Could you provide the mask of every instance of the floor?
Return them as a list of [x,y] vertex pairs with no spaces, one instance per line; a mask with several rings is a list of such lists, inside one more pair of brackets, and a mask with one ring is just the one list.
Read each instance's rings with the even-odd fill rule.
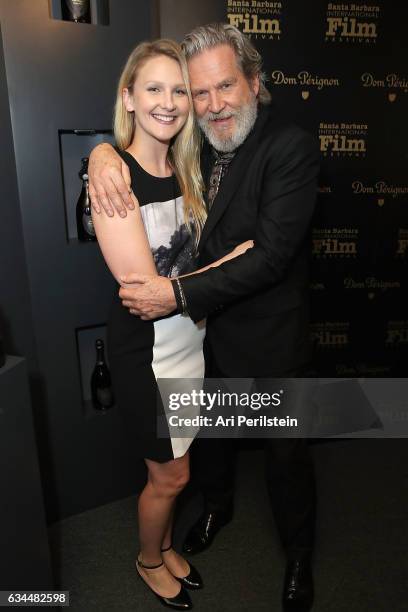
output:
[[[318,528],[314,566],[316,594],[314,612],[401,612],[408,609],[408,443],[404,440],[365,440],[354,439],[313,444],[318,488]],[[277,538],[263,477],[263,451],[254,449],[239,452],[235,515],[233,521],[219,533],[211,548],[191,560],[204,577],[205,589],[191,594],[196,612],[216,612],[279,611],[284,562]],[[51,527],[50,532],[55,569],[61,588],[70,591],[71,610],[107,612],[118,610],[152,612],[163,608],[135,574],[134,559],[138,549],[135,517],[137,497],[130,497],[69,518]],[[196,495],[187,497],[179,517],[175,540],[180,545],[186,532],[200,512],[201,499]]]

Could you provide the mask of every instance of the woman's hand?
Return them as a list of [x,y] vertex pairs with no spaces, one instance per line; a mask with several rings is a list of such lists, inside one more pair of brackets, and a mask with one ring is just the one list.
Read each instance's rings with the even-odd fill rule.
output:
[[252,240],[248,240],[236,246],[232,252],[231,253],[234,257],[240,255],[244,253],[250,248],[254,247],[254,241]]
[[109,216],[113,216],[115,209],[121,217],[127,217],[126,206],[130,210],[134,210],[134,204],[131,197],[131,181],[129,168],[109,143],[102,143],[94,148],[90,155],[88,167],[89,187],[89,194],[94,211],[99,214],[102,207]]
[[222,264],[238,256],[243,254],[250,248],[254,247],[254,240],[248,240],[238,245],[229,253],[220,259],[216,261],[211,264],[201,268],[192,273],[181,276],[178,278],[183,278],[184,276],[188,276],[206,271],[213,267],[217,267]]

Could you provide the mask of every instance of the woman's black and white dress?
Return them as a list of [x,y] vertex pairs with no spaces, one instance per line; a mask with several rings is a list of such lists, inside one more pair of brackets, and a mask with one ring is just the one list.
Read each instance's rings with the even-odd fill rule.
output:
[[[114,391],[117,403],[128,433],[134,441],[139,456],[161,462],[167,461],[184,455],[193,438],[158,437],[156,432],[157,412],[157,387],[156,378],[185,378],[202,379],[204,375],[203,343],[205,332],[204,322],[196,324],[187,316],[178,314],[153,321],[145,321],[130,313],[122,304],[120,298],[116,294],[111,310],[108,326],[108,351]],[[130,169],[133,190],[138,199],[144,224],[158,273],[168,277],[185,274],[194,270],[194,234],[189,232],[184,220],[182,195],[175,176],[160,178],[148,174],[128,152],[119,152]]]

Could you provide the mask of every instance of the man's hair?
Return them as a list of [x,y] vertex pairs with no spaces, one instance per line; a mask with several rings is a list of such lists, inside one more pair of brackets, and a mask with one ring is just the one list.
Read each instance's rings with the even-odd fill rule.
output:
[[228,45],[234,50],[239,68],[243,73],[248,81],[257,76],[259,77],[260,85],[258,97],[260,103],[265,104],[269,104],[271,100],[271,95],[265,85],[266,76],[262,69],[262,58],[248,38],[238,29],[232,25],[221,23],[212,23],[207,25],[197,27],[186,35],[181,45],[187,60],[188,60],[206,50],[222,45]]

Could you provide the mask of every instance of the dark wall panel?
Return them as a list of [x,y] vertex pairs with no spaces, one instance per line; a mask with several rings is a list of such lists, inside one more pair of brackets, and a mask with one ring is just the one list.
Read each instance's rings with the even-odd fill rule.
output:
[[28,278],[26,268],[26,261],[19,204],[13,141],[4,58],[2,37],[0,29],[0,146],[0,199],[1,211],[0,234],[0,330],[4,335],[6,350],[11,353],[25,354],[29,359],[33,371],[36,363],[35,343],[32,326]]
[[37,452],[34,436],[32,413],[29,393],[26,363],[24,359],[16,357],[8,357],[5,366],[0,369],[0,464],[3,468],[0,473],[0,484],[3,494],[0,509],[0,539],[2,543],[0,550],[0,583],[2,589],[26,589],[41,590],[53,588],[53,583],[42,490],[40,479]]
[[[48,519],[60,518],[132,492],[138,475],[126,445],[116,410],[101,416],[84,412],[77,354],[76,329],[106,322],[114,285],[96,245],[67,241],[58,130],[111,128],[112,109],[119,73],[130,51],[141,40],[149,38],[151,26],[150,3],[140,0],[110,2],[110,26],[83,25],[51,19],[48,0],[19,0],[18,2],[0,2],[0,12],[18,184],[20,213],[17,213],[16,188],[12,205],[16,215],[21,213],[23,241],[16,235],[12,252],[22,257],[22,241],[25,247],[31,302],[32,326],[26,294],[20,305],[15,298],[14,320],[22,319],[31,327],[38,353],[38,365],[44,384],[41,399],[36,398],[34,409],[43,415],[43,433],[46,435],[50,462],[43,461]],[[25,353],[33,348],[21,345],[18,352]],[[18,271],[24,284],[24,269]],[[12,334],[17,344],[18,334]]]
[[215,21],[225,21],[225,6],[222,0],[205,0],[201,2],[190,0],[160,0],[160,28],[162,37],[171,38],[181,41],[186,33],[195,27],[204,24]]

